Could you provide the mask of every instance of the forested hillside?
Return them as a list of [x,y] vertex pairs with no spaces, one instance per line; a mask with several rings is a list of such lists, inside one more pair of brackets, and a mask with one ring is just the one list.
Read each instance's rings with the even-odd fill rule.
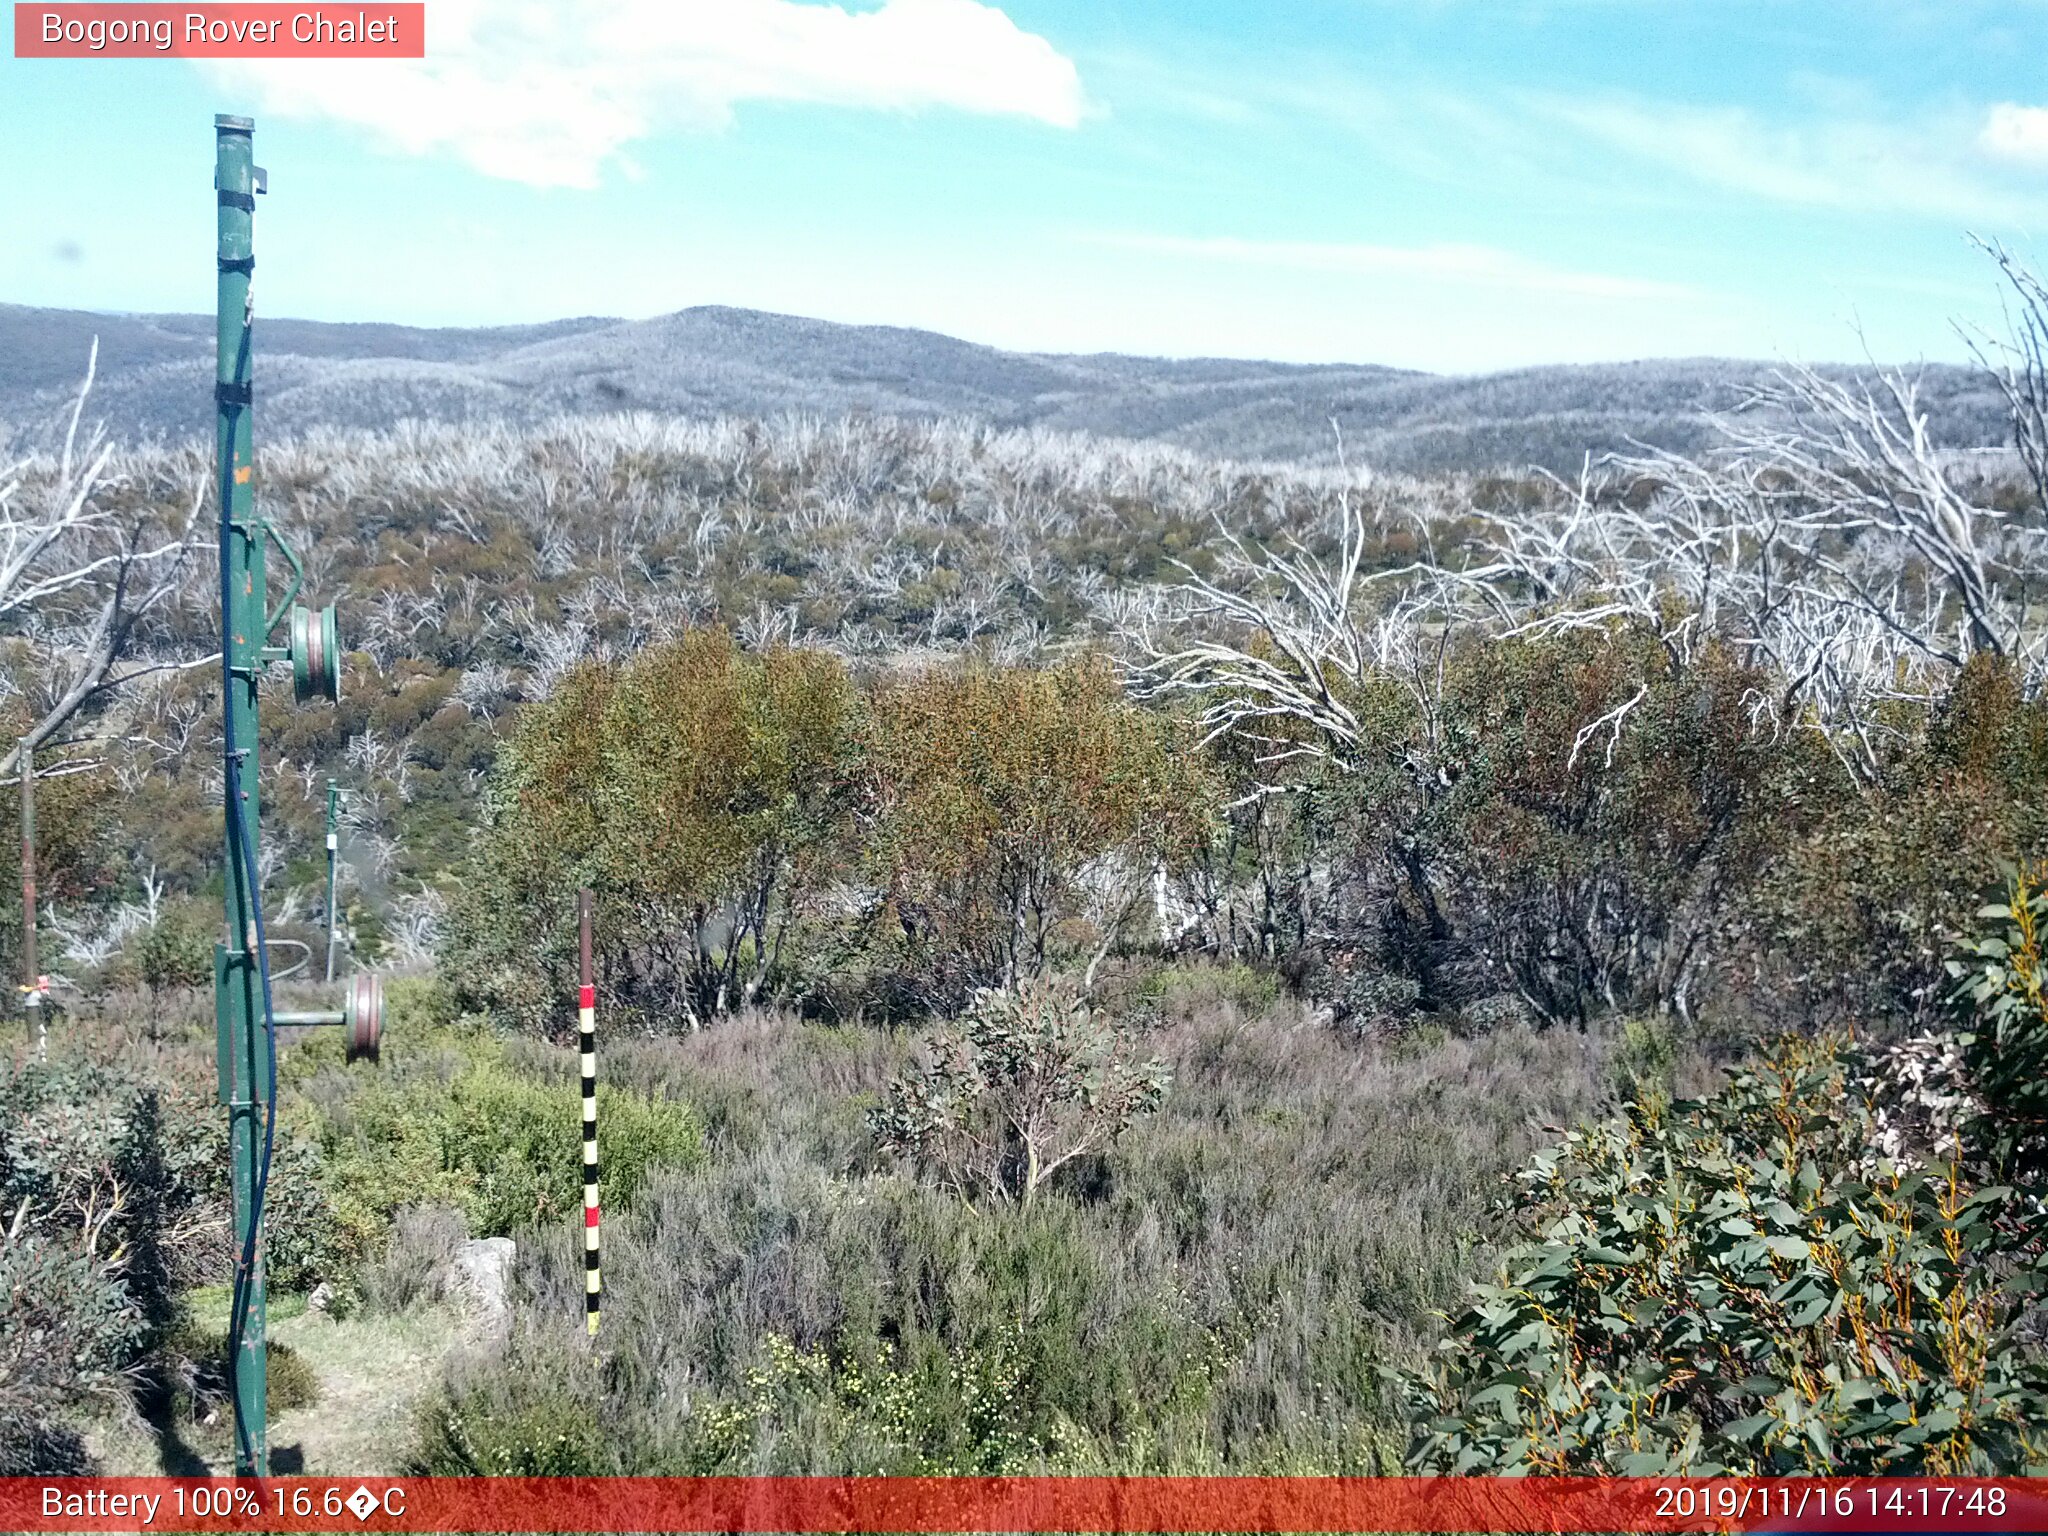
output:
[[[1701,358],[1531,369],[1459,378],[1369,365],[1305,366],[1247,360],[1017,354],[913,329],[838,324],[747,310],[705,307],[640,321],[582,318],[537,325],[468,330],[261,320],[263,423],[273,436],[328,428],[386,430],[406,421],[531,428],[561,416],[644,411],[695,416],[885,416],[928,422],[953,418],[1162,443],[1211,456],[1253,461],[1335,462],[1341,439],[1355,462],[1407,474],[1524,469],[1533,464],[1574,473],[1586,455],[1628,450],[1634,442],[1693,452],[1712,440],[1711,414],[1736,408],[1775,371],[1769,362]],[[0,440],[47,446],[47,423],[60,414],[94,337],[104,365],[95,407],[118,436],[184,437],[205,427],[215,322],[208,316],[107,316],[0,305]],[[1944,443],[1969,449],[2003,443],[2005,414],[1996,390],[1970,369],[1934,365],[1923,370],[1923,400]]]

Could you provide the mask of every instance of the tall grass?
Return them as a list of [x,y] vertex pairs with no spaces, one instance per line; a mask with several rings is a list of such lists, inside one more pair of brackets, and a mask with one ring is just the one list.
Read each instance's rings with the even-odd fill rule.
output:
[[604,1333],[593,1351],[582,1335],[580,1235],[557,1223],[525,1257],[515,1329],[501,1353],[459,1361],[425,1416],[421,1466],[437,1471],[892,1473],[1030,1470],[1356,1472],[1391,1471],[1404,1434],[1377,1367],[1411,1359],[1482,1259],[1487,1206],[1539,1127],[1593,1109],[1609,1074],[1601,1035],[1517,1030],[1397,1046],[1348,1044],[1291,1001],[1252,1017],[1214,994],[1176,1011],[1147,1044],[1173,1063],[1169,1100],[1104,1158],[1070,1168],[1035,1207],[990,1211],[911,1180],[869,1151],[860,1115],[914,1039],[756,1015],[685,1041],[644,1042],[607,1053],[606,1074],[654,1095],[685,1097],[703,1116],[710,1155],[701,1166],[655,1173],[633,1211],[606,1228]]

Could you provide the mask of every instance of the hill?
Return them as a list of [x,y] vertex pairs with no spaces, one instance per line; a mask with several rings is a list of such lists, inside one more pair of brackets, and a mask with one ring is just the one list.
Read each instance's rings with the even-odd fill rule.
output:
[[[1708,413],[1733,407],[1771,364],[1708,358],[1532,368],[1479,376],[1444,376],[1370,365],[1299,365],[1251,360],[1016,353],[909,328],[847,325],[749,310],[701,306],[642,321],[582,317],[529,326],[436,329],[278,319],[260,321],[258,385],[266,437],[320,427],[383,428],[405,419],[528,425],[554,416],[636,410],[678,415],[872,414],[921,418],[967,416],[1005,427],[1041,427],[1157,442],[1239,460],[1313,461],[1335,454],[1335,421],[1353,458],[1385,469],[1421,473],[1544,464],[1561,469],[1634,440],[1687,449],[1709,438]],[[208,431],[214,321],[209,315],[107,315],[0,305],[0,442],[26,443],[62,411],[96,335],[102,349],[94,410],[121,439],[177,438]],[[1968,369],[1931,365],[1923,380],[1939,436],[1957,447],[1993,444],[2004,436],[1999,399]]]

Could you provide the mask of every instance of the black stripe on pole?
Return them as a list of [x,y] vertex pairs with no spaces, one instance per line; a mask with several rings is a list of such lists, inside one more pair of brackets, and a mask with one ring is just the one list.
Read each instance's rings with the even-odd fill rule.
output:
[[598,1333],[602,1287],[599,1254],[601,1213],[596,1108],[594,969],[592,947],[592,893],[586,886],[578,892],[579,955],[579,1045],[581,1052],[581,1073],[583,1128],[586,1287],[585,1297],[587,1330],[593,1337]]

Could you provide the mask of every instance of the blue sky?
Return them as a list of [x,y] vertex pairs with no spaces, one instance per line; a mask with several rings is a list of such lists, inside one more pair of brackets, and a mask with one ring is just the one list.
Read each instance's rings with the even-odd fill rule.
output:
[[120,311],[211,307],[211,114],[251,111],[273,192],[258,209],[261,313],[473,325],[731,303],[845,320],[923,326],[1009,347],[1378,362],[1442,370],[1710,353],[1782,358],[1958,358],[1955,318],[1997,323],[1998,291],[1969,231],[2033,252],[2048,225],[2048,3],[2036,0],[1124,0],[875,0],[428,0],[429,57],[420,64],[0,60],[0,179],[12,212],[0,234],[0,301]]

